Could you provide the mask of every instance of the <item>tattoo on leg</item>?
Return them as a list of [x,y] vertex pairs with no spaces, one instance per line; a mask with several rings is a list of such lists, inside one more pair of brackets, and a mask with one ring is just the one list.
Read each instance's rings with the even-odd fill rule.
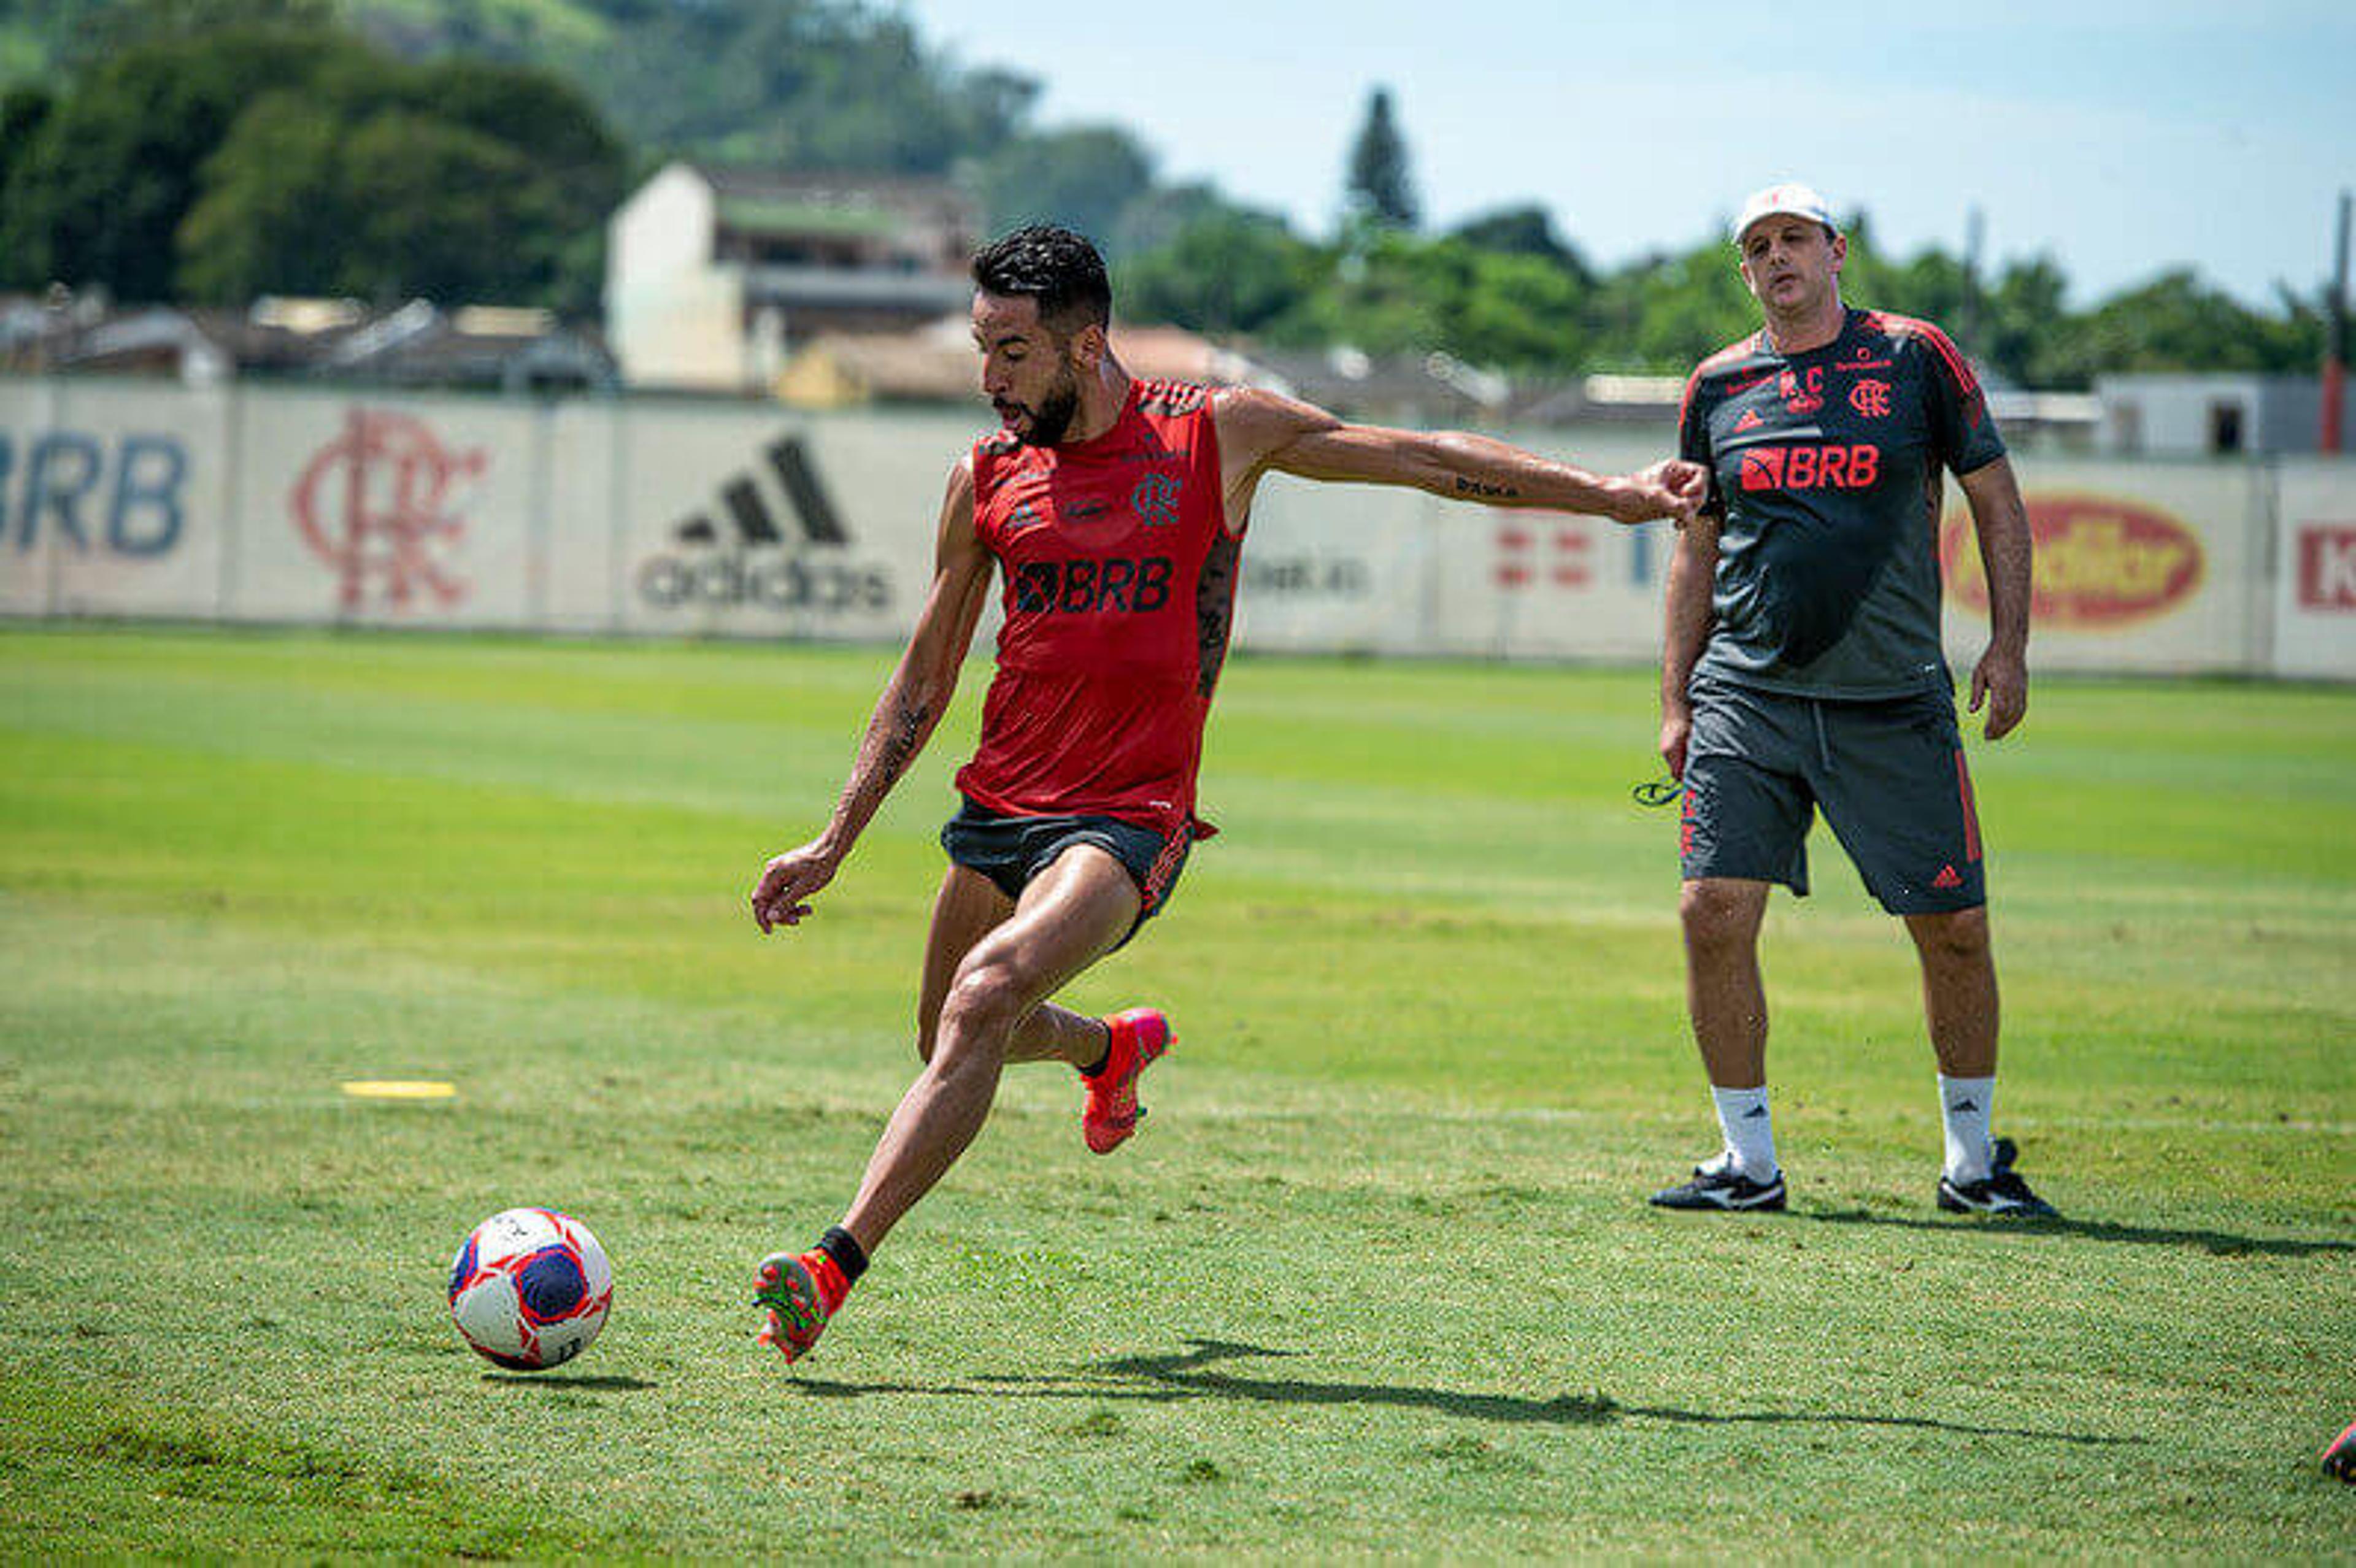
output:
[[1518,496],[1519,491],[1512,485],[1482,481],[1460,475],[1455,476],[1455,488],[1460,495],[1496,498],[1514,498]]

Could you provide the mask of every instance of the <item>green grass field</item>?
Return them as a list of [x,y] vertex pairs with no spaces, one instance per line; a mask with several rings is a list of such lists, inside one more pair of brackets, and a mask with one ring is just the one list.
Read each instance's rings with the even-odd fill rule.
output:
[[[1223,836],[1199,849],[1169,913],[1075,991],[1080,1005],[1166,1004],[1182,1043],[1147,1082],[1153,1120],[1113,1159],[1084,1153],[1067,1072],[1018,1069],[976,1149],[894,1237],[816,1356],[797,1375],[750,1342],[749,1263],[832,1221],[913,1062],[908,1018],[951,769],[969,746],[983,672],[809,923],[764,941],[743,907],[760,861],[821,821],[889,660],[886,652],[16,629],[0,640],[0,1552],[842,1553],[2135,1554],[2346,1557],[2356,1552],[2356,1495],[2314,1464],[2356,1394],[2356,690],[2043,683],[2018,741],[1975,750],[2008,1021],[1997,1116],[2064,1223],[2006,1229],[1936,1213],[1937,1123],[1911,953],[1820,831],[1815,899],[1775,902],[1767,935],[1779,1138],[1794,1189],[1788,1216],[1672,1216],[1641,1200],[1715,1144],[1682,1008],[1671,820],[1628,801],[1651,767],[1651,679],[1638,673],[1239,660],[1226,676],[1204,792]],[[442,1304],[448,1255],[478,1218],[522,1203],[563,1207],[597,1230],[618,1271],[615,1318],[580,1362],[540,1378],[498,1375],[460,1345]],[[449,1079],[446,1104],[355,1102],[344,1079]]]

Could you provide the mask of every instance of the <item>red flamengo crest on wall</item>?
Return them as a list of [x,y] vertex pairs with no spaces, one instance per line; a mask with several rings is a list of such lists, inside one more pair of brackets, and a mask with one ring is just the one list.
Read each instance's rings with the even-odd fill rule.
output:
[[466,524],[454,504],[460,483],[480,476],[488,464],[482,449],[459,451],[444,446],[423,422],[408,415],[354,409],[342,433],[316,453],[297,480],[289,500],[296,528],[314,554],[338,574],[340,603],[347,610],[364,608],[373,597],[395,611],[407,611],[423,599],[446,608],[466,599],[469,585],[444,571],[448,556],[465,539]]
[[[2201,539],[2183,521],[2140,502],[2098,495],[2040,493],[2025,497],[2034,547],[2031,624],[2066,630],[2114,630],[2171,613],[2195,596],[2206,575]],[[1987,581],[1969,512],[1961,506],[1950,510],[1943,526],[1940,554],[1948,599],[1985,615],[1989,606]]]

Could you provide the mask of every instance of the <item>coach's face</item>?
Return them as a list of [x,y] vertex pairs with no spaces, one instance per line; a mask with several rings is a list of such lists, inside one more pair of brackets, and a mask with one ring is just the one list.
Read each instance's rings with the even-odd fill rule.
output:
[[1094,373],[1104,348],[1103,328],[1093,324],[1066,337],[1041,318],[1035,299],[977,292],[972,307],[973,334],[982,359],[982,388],[1005,428],[1028,445],[1051,446],[1062,441],[1079,406],[1082,373]]
[[1794,215],[1772,214],[1751,224],[1740,237],[1739,270],[1749,290],[1770,315],[1802,318],[1823,311],[1838,294],[1838,277],[1846,260],[1846,239],[1813,220]]

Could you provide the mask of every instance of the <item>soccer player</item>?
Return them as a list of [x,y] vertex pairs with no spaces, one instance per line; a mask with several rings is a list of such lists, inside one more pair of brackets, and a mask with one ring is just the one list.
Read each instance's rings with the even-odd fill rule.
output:
[[941,833],[950,864],[937,896],[922,974],[916,1047],[924,1065],[888,1122],[848,1211],[809,1252],[774,1254],[759,1264],[756,1303],[769,1312],[763,1338],[792,1360],[809,1349],[891,1228],[942,1178],[980,1129],[1007,1062],[1060,1061],[1078,1070],[1086,1085],[1081,1132],[1092,1152],[1112,1152],[1140,1121],[1139,1074],[1172,1044],[1169,1020],[1152,1008],[1087,1018],[1047,999],[1163,907],[1193,842],[1212,831],[1194,813],[1202,734],[1226,647],[1240,550],[1256,486],[1266,473],[1419,488],[1448,498],[1604,515],[1626,523],[1690,515],[1707,485],[1699,468],[1673,459],[1629,477],[1600,477],[1483,437],[1363,428],[1269,391],[1134,380],[1107,349],[1111,295],[1102,260],[1087,240],[1058,228],[1010,233],[975,257],[972,322],[984,389],[1004,428],[979,442],[949,473],[930,592],[824,832],[766,863],[750,901],[763,933],[802,920],[945,712],[995,571],[1002,572],[1004,621],[976,753],[957,776],[964,805]]
[[1787,183],[1749,198],[1734,229],[1740,273],[1762,311],[1763,329],[1701,362],[1688,383],[1681,421],[1681,454],[1710,469],[1710,498],[1682,531],[1667,573],[1660,752],[1684,786],[1680,901],[1690,1017],[1716,1104],[1724,1148],[1651,1202],[1680,1210],[1782,1210],[1787,1201],[1765,1090],[1766,1007],[1756,943],[1771,886],[1808,892],[1804,836],[1820,808],[1879,902],[1903,922],[1918,950],[1944,1120],[1945,1161],[1934,1195],[1942,1210],[2015,1216],[2052,1215],[2014,1168],[2015,1146],[1988,1133],[1997,1052],[1998,999],[1987,918],[1983,852],[1940,634],[1942,468],[1956,473],[1971,511],[1989,590],[1992,637],[1972,677],[1970,705],[1993,741],[2016,729],[2026,709],[2031,539],[2015,476],[1972,369],[1947,337],[1929,323],[1845,305],[1839,289],[1847,243],[1815,191]]

